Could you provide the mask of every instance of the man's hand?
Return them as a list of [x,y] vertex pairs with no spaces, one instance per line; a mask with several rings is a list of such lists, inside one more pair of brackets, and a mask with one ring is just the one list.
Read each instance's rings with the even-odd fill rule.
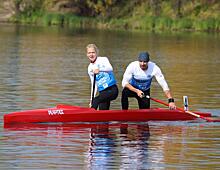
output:
[[176,108],[176,106],[174,102],[170,102],[169,105],[169,109],[171,110],[175,110]]
[[136,88],[136,92],[139,97],[142,98],[144,97],[144,94],[141,90],[137,89]]

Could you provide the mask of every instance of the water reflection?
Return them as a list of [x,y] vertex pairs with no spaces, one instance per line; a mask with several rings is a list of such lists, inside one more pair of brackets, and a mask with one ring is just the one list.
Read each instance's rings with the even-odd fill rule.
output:
[[[116,128],[112,129],[112,128],[109,124],[101,125],[95,127],[91,129],[91,136],[90,140],[91,140],[89,152],[89,161],[90,163],[89,168],[94,169],[99,169],[97,168],[105,169],[109,167],[107,166],[113,167],[119,165],[120,169],[142,169],[147,167],[148,153],[148,140],[150,135],[148,123],[145,124],[136,124],[138,125],[130,124],[121,124]],[[118,133],[116,132],[118,129]]]
[[[47,157],[40,162],[40,167],[45,168],[56,165],[58,167],[62,167],[64,159],[65,161],[66,167],[81,167],[85,166],[90,169],[106,169],[114,167],[120,167],[120,169],[124,169],[128,168],[134,169],[147,167],[148,157],[148,142],[150,134],[149,130],[149,126],[147,123],[137,124],[116,123],[112,124],[98,123],[100,124],[34,124],[18,125],[14,126],[12,125],[5,127],[4,137],[1,141],[5,144],[4,148],[8,149],[13,148],[13,152],[9,152],[5,156],[6,159],[11,159],[11,154],[16,153],[16,160],[12,160],[15,164],[8,166],[10,165],[4,163],[2,166],[14,167],[14,166],[26,168],[30,167],[30,162],[25,158],[29,157],[31,161],[37,163],[33,167],[38,167],[37,161],[38,156]],[[90,140],[88,142],[88,135],[90,136]],[[70,161],[71,156],[74,162]],[[56,158],[56,162],[52,161]],[[78,165],[74,164],[78,161]]]
[[[203,168],[217,168],[219,165],[218,159],[219,155],[219,137],[220,132],[217,124],[188,123],[184,122],[165,123],[161,122],[121,123],[76,124],[29,124],[17,126],[10,126],[5,128],[1,141],[1,151],[4,156],[4,162],[1,163],[0,167],[7,167],[38,168],[49,169],[52,167],[56,167],[55,169],[63,168],[106,169],[163,169],[165,168],[172,169],[177,167],[185,169],[188,167],[201,169],[201,164]],[[216,128],[216,131],[211,132],[209,131]],[[40,157],[45,159],[39,160]],[[16,158],[12,156],[16,154]]]
[[[20,125],[8,127],[4,130],[4,135],[2,141],[4,144],[3,149],[5,161],[0,164],[3,169],[7,168],[12,169],[16,167],[23,169],[33,169],[37,168],[44,169],[53,169],[53,167],[58,169],[67,167],[69,168],[81,166],[81,168],[83,164],[83,160],[81,160],[79,155],[85,151],[84,146],[88,146],[87,134],[89,133],[87,126],[77,125],[52,125],[28,124],[24,125]],[[78,162],[78,165],[75,163]]]

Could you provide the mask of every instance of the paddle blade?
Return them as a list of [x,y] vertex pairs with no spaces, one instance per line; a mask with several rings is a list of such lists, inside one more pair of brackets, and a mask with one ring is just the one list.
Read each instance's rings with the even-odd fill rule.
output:
[[220,122],[220,117],[206,117],[206,120],[209,122]]
[[[202,116],[198,114],[197,113],[182,109],[183,108],[176,107],[177,110],[187,113],[197,118],[199,118],[207,121],[208,122],[220,122],[220,118],[206,117]],[[154,101],[162,104],[166,106],[168,106],[170,105],[158,99],[153,98],[149,96],[145,96],[148,98],[149,98]]]

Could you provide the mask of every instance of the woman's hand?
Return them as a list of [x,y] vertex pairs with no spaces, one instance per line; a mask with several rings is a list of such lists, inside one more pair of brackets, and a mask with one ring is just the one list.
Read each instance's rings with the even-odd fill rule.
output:
[[99,69],[94,69],[93,72],[94,74],[98,74],[99,73]]
[[92,106],[92,101],[90,99],[89,108],[93,107]]

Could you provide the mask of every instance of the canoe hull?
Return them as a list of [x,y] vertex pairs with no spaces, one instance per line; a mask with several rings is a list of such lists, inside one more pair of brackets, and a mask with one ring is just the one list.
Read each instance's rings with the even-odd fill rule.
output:
[[[152,109],[145,109],[141,110],[137,109],[129,110],[96,110],[89,108],[85,108],[74,106],[58,105],[53,108],[44,109],[30,110],[18,112],[9,113],[4,115],[4,124],[27,123],[36,123],[59,122],[96,122],[119,121],[181,121],[192,120],[196,118],[191,115],[177,110],[159,109],[158,108]],[[206,117],[210,117],[212,115],[209,113],[204,113],[196,112],[196,113]]]

